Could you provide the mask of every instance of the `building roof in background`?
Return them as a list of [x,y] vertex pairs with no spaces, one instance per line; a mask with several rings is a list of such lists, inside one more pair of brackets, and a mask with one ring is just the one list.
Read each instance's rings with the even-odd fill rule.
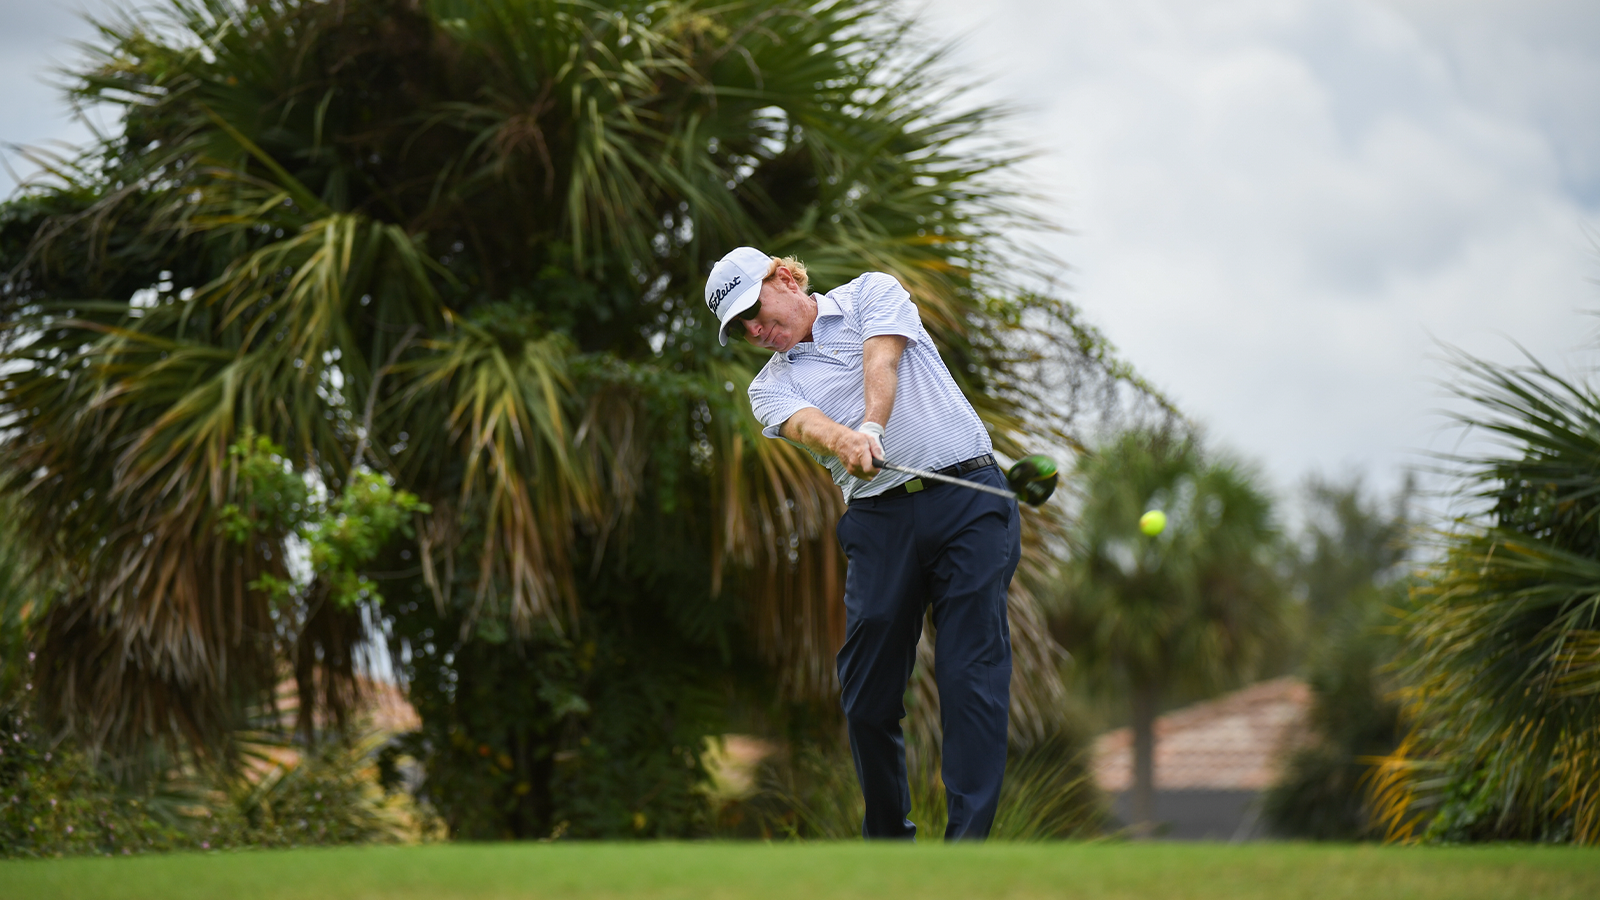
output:
[[372,728],[391,734],[397,734],[412,731],[421,727],[420,717],[398,684],[388,681],[362,678],[361,690],[364,696],[357,718],[364,714],[370,716]]
[[[1310,691],[1305,683],[1292,677],[1259,683],[1227,695],[1170,712],[1156,720],[1155,783],[1157,790],[1263,790],[1276,781],[1282,756],[1305,741],[1309,723]],[[1094,772],[1101,789],[1115,794],[1132,787],[1132,728],[1121,728],[1099,736],[1094,745]]]
[[[350,721],[358,730],[369,729],[391,735],[417,730],[421,725],[420,716],[407,698],[404,690],[391,680],[357,676],[357,703],[351,711]],[[280,724],[291,729],[295,722],[295,714],[299,706],[296,682],[292,677],[286,677],[277,684],[275,691],[277,709],[282,717]],[[326,727],[328,723],[324,714],[319,711],[315,720],[318,728]]]

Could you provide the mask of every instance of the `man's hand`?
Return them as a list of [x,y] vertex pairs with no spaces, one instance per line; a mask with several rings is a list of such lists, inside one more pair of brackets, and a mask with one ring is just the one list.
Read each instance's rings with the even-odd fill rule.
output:
[[850,474],[859,478],[872,479],[879,471],[871,464],[875,454],[881,459],[882,447],[875,437],[863,432],[842,428],[835,443],[829,450],[843,463]]
[[[867,421],[857,427],[854,434],[864,436],[868,439],[864,459],[854,455],[846,457],[843,453],[836,454],[846,466],[847,470],[855,477],[869,479],[873,478],[879,470],[872,465],[873,460],[883,460],[885,455],[880,441],[885,429],[877,422]],[[857,442],[851,441],[851,451],[859,450],[853,445]]]
[[779,428],[782,435],[821,454],[835,456],[844,464],[849,474],[861,479],[872,479],[879,471],[872,463],[873,458],[884,459],[881,438],[893,407],[898,385],[898,365],[908,340],[900,335],[881,335],[868,338],[863,345],[863,385],[866,419],[856,430],[837,423],[816,408],[805,408],[796,412]]
[[[883,459],[882,445],[877,435],[867,430],[856,430],[835,422],[815,408],[805,408],[798,411],[781,426],[780,432],[784,437],[801,444],[822,455],[836,456],[846,467],[848,472],[858,478],[871,479],[879,472],[872,464],[872,458]],[[862,426],[873,425],[881,435],[881,426],[870,422]]]

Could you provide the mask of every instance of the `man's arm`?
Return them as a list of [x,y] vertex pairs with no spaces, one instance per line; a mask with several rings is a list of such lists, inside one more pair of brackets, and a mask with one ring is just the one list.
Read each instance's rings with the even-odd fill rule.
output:
[[865,406],[865,421],[886,426],[893,407],[898,385],[898,366],[907,344],[907,338],[901,335],[887,334],[868,338],[863,344],[863,355]]
[[[798,411],[782,424],[781,435],[822,455],[831,455],[840,459],[853,476],[871,479],[879,471],[871,464],[875,453],[881,458],[882,448],[873,436],[838,423],[813,406]],[[866,413],[864,421],[886,425],[893,406],[898,384],[898,365],[907,343],[905,336],[881,335],[865,340],[863,347],[863,370]]]

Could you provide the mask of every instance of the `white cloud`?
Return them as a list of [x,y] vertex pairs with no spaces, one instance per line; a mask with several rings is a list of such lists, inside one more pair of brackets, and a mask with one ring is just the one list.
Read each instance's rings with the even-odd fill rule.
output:
[[981,6],[934,0],[925,19],[936,33],[966,35],[956,59],[995,79],[989,95],[1018,99],[1030,108],[1012,124],[1022,138],[1049,151],[1032,168],[1045,190],[1068,200],[1053,216],[1074,232],[1049,244],[1074,266],[1074,295],[1133,361],[1226,443],[1260,460],[1283,486],[1310,470],[1367,467],[1387,484],[1423,447],[1440,445],[1438,339],[1502,361],[1518,358],[1509,336],[1557,364],[1594,335],[1583,310],[1600,304],[1589,279],[1598,273],[1584,233],[1600,204],[1600,133],[1593,107],[1600,76],[1600,16],[1573,4],[1399,2],[1122,0],[991,0]]

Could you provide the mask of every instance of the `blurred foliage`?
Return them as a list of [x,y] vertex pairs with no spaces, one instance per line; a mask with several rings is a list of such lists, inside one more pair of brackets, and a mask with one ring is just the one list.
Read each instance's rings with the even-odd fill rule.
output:
[[29,624],[43,613],[49,594],[36,574],[36,564],[26,553],[25,545],[14,537],[16,521],[9,503],[0,497],[0,708],[10,709],[20,705],[33,689],[32,683],[34,654],[29,639]]
[[354,741],[327,740],[309,750],[265,732],[245,736],[242,765],[223,769],[152,748],[153,758],[139,767],[84,751],[72,737],[43,733],[33,712],[39,693],[32,682],[36,659],[29,650],[28,630],[36,625],[41,591],[20,560],[9,517],[0,522],[0,645],[5,678],[0,679],[0,856],[123,855],[174,850],[413,841],[432,834],[428,813],[404,794],[384,791],[378,776],[379,749],[389,736],[373,733]]
[[[1080,503],[1069,532],[1071,543],[1061,594],[1051,613],[1051,626],[1075,659],[1075,672],[1088,679],[1164,687],[1184,682],[1213,690],[1228,687],[1253,674],[1258,663],[1286,631],[1287,591],[1278,569],[1280,546],[1270,498],[1254,472],[1232,459],[1207,457],[1193,438],[1169,432],[1130,431],[1081,458],[1072,482]],[[1140,533],[1137,520],[1148,509],[1162,509],[1168,518],[1165,530],[1154,538]]]
[[[1111,822],[1107,802],[1094,783],[1086,741],[1058,731],[1024,748],[1014,748],[1008,756],[1005,778],[990,838],[997,840],[1028,841],[1093,837],[1108,831]],[[946,796],[942,784],[930,770],[913,782],[913,818],[927,835],[943,835],[947,820]]]
[[755,773],[755,786],[746,796],[726,798],[715,804],[717,835],[726,837],[772,839],[849,840],[860,838],[865,806],[850,757],[838,742],[831,747],[819,742],[808,742],[784,748],[762,760]]
[[1479,506],[1443,538],[1443,553],[1415,589],[1400,628],[1407,737],[1381,767],[1375,793],[1378,814],[1391,838],[1442,841],[1528,840],[1592,845],[1600,843],[1600,478],[1600,395],[1591,383],[1565,379],[1531,358],[1526,366],[1509,367],[1458,354],[1456,391],[1471,407],[1458,417],[1470,434],[1494,441],[1500,448],[1455,460],[1468,498]]
[[16,520],[0,508],[0,856],[51,856],[69,854],[134,853],[193,845],[165,806],[149,807],[145,792],[131,791],[94,765],[86,754],[40,735],[31,709],[35,698],[34,660],[28,633],[45,608],[48,596],[13,531]]
[[1310,733],[1288,760],[1279,781],[1263,797],[1263,815],[1270,829],[1281,836],[1322,840],[1357,840],[1382,834],[1370,813],[1366,788],[1374,759],[1392,753],[1402,737],[1396,679],[1391,667],[1399,644],[1393,634],[1394,612],[1404,605],[1408,584],[1403,570],[1413,545],[1412,483],[1408,480],[1387,505],[1372,497],[1358,477],[1341,484],[1314,478],[1307,484],[1308,520],[1295,573],[1308,605],[1304,675],[1311,689]]
[[[1274,522],[1271,500],[1255,473],[1232,459],[1205,456],[1195,439],[1170,431],[1130,430],[1081,458],[1071,481],[1079,504],[1068,532],[1068,550],[1059,597],[1050,613],[1051,628],[1074,659],[1072,674],[1102,691],[1127,692],[1134,735],[1134,814],[1147,820],[1153,810],[1154,721],[1163,700],[1180,691],[1209,692],[1236,685],[1259,673],[1288,635],[1288,597],[1280,572],[1280,537]],[[1167,528],[1157,536],[1145,536],[1138,527],[1139,517],[1150,508],[1166,512]]]
[[1294,578],[1303,594],[1308,611],[1308,632],[1314,636],[1321,624],[1347,616],[1352,603],[1362,603],[1373,590],[1384,590],[1401,579],[1416,540],[1412,530],[1417,526],[1410,509],[1417,489],[1409,475],[1392,498],[1386,502],[1372,495],[1358,475],[1340,483],[1313,476],[1306,482],[1307,522],[1294,565]]
[[3,710],[5,735],[0,741],[0,856],[124,855],[177,850],[311,846],[416,841],[434,834],[427,810],[417,807],[407,794],[385,792],[378,779],[376,748],[387,737],[375,735],[353,742],[327,742],[304,754],[292,746],[257,747],[253,763],[231,773],[181,764],[143,783],[132,784],[69,742],[50,742],[38,733],[24,706],[14,702]]
[[395,490],[382,476],[366,471],[354,471],[337,498],[328,503],[319,502],[285,456],[284,448],[248,432],[228,450],[236,465],[239,502],[225,504],[218,514],[218,528],[234,543],[248,547],[256,537],[283,539],[291,534],[305,544],[309,566],[306,578],[279,578],[265,572],[246,587],[263,592],[278,606],[306,603],[305,592],[321,588],[337,608],[349,609],[366,600],[380,606],[383,601],[376,584],[361,571],[396,534],[414,538],[412,516],[429,514],[431,508],[409,492]]
[[376,731],[349,739],[324,741],[309,749],[276,742],[255,745],[253,764],[236,773],[213,781],[210,791],[198,791],[206,801],[204,811],[193,817],[191,829],[213,847],[265,847],[410,842],[438,835],[430,811],[418,806],[404,793],[385,789],[379,774],[379,753],[392,738]]
[[[842,747],[830,753],[818,744],[807,744],[792,753],[777,752],[762,763],[756,789],[747,796],[722,802],[717,810],[716,832],[719,836],[843,840],[860,839],[863,813],[862,799],[849,754]],[[1091,837],[1104,833],[1110,822],[1107,806],[1088,771],[1086,743],[1064,732],[1056,732],[1026,747],[1011,750],[991,840],[1027,841]],[[922,834],[943,834],[947,813],[945,793],[936,772],[911,770],[912,818]],[[913,760],[938,759],[937,753],[910,753]]]
[[97,768],[84,753],[57,746],[53,748],[35,732],[30,718],[14,699],[0,710],[0,807],[0,856],[47,856],[93,854],[128,854],[201,846],[202,840],[183,827],[173,810],[150,806],[150,800],[142,792],[130,791]]
[[[696,560],[685,536],[663,536],[655,543],[635,547],[626,570],[604,569],[586,607],[585,629],[578,635],[564,635],[546,626],[524,641],[509,641],[506,626],[488,618],[477,623],[477,640],[459,651],[419,644],[403,666],[411,700],[423,717],[422,729],[404,739],[403,746],[422,762],[426,775],[420,791],[446,821],[452,835],[468,839],[690,836],[704,834],[708,826],[699,749],[706,734],[724,731],[723,698],[716,690],[719,676],[728,670],[733,621],[725,607],[710,609],[729,618],[706,620],[705,593],[650,582],[676,566],[691,568]],[[431,602],[422,598],[409,612],[424,624],[415,640],[452,640],[456,622],[438,618]],[[699,638],[664,641],[661,636],[686,633]]]

